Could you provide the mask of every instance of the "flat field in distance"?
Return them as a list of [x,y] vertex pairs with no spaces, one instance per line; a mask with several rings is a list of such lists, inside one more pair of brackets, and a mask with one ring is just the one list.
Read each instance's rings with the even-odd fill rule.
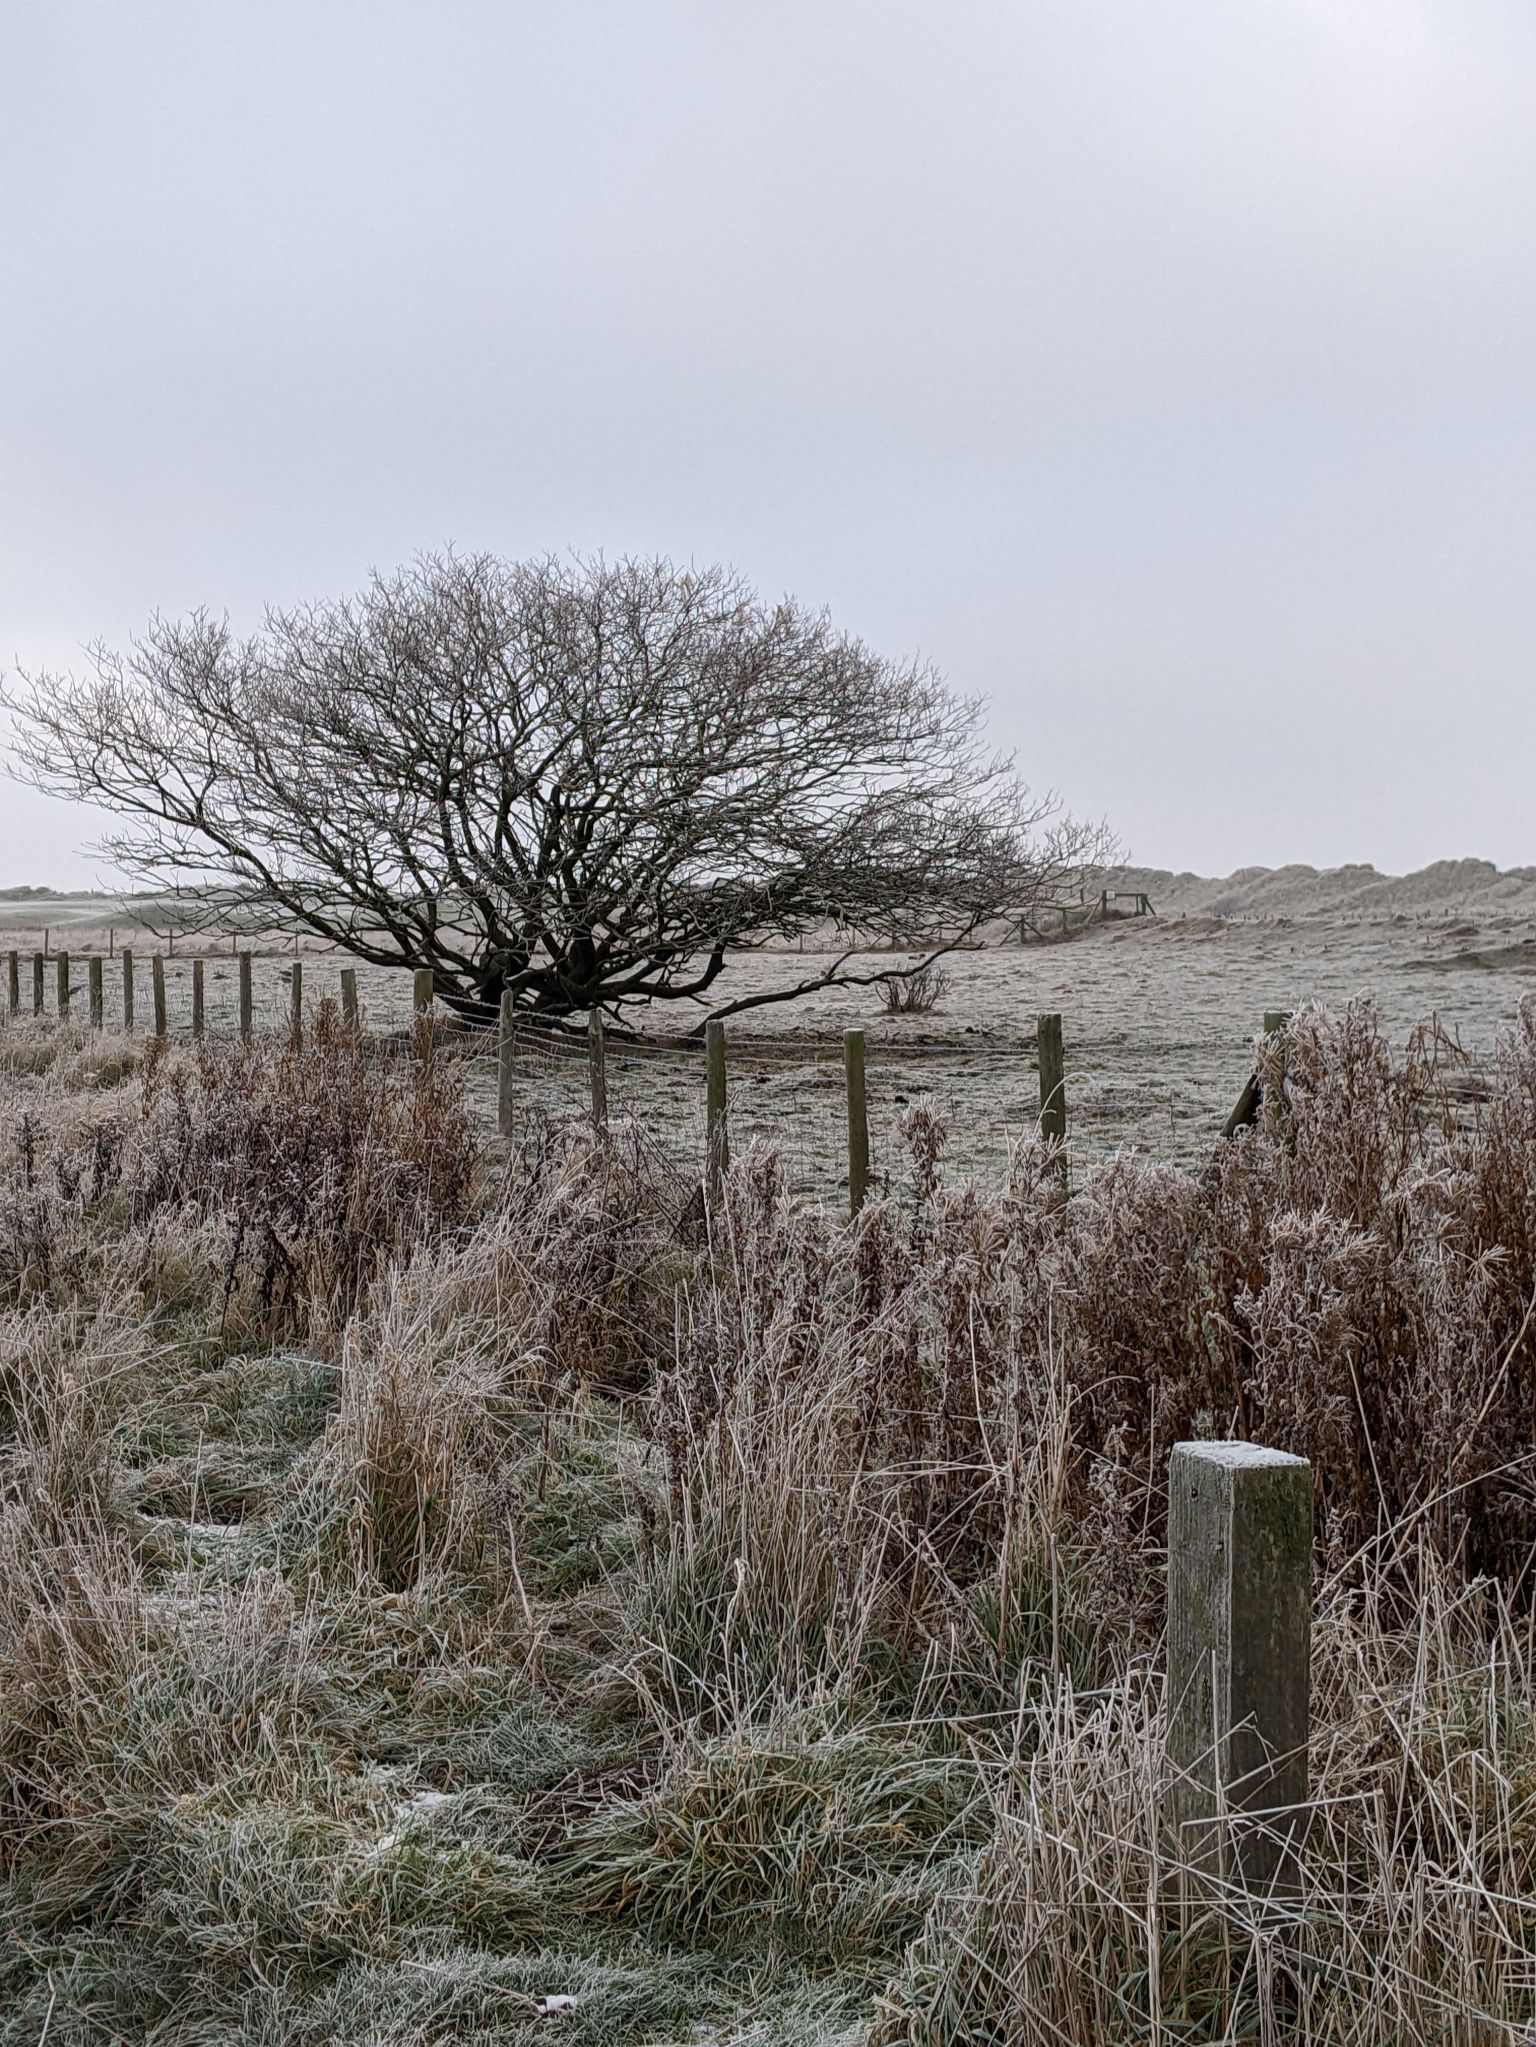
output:
[[[1087,1161],[1127,1148],[1186,1167],[1202,1161],[1250,1071],[1250,1044],[1265,1011],[1370,1000],[1394,1043],[1433,1016],[1477,1069],[1526,994],[1536,991],[1536,875],[1462,860],[1396,879],[1367,868],[1254,870],[1219,881],[1138,869],[1123,885],[1147,890],[1158,915],[1097,925],[1063,943],[999,944],[947,957],[948,991],[929,1015],[888,1017],[875,987],[830,990],[729,1020],[732,1143],[769,1136],[785,1155],[797,1190],[836,1199],[845,1185],[842,1032],[865,1030],[874,1182],[902,1186],[907,1165],[897,1123],[906,1106],[930,1097],[948,1125],[947,1171],[993,1188],[1002,1183],[1011,1145],[1032,1125],[1039,1100],[1033,1043],[1038,1012],[1063,1015],[1071,1145]],[[642,1121],[684,1152],[702,1152],[703,1051],[678,1042],[702,1014],[690,1004],[658,1003],[626,1014],[638,1038],[609,1035],[610,1112]],[[62,941],[82,960],[114,940],[147,954],[165,942],[128,921],[136,913],[164,930],[163,904],[117,905],[97,895],[0,900],[0,945],[25,952]],[[230,943],[180,935],[165,968],[172,1033],[187,1026],[192,957],[204,953],[209,1031],[234,1029],[237,978]],[[588,1100],[584,1049],[575,1039],[548,1045],[529,1039],[518,1095],[536,1113],[579,1114]],[[722,1003],[824,970],[833,953],[774,949],[736,957],[710,993]],[[254,937],[257,1027],[281,1029],[287,1018],[293,943]],[[361,966],[359,996],[370,1029],[397,1033],[410,1022],[410,975]],[[341,955],[304,946],[306,1006],[337,992]],[[489,1038],[478,1052],[470,1092],[482,1116],[495,1118],[495,1065]],[[856,970],[873,974],[909,956],[882,952],[858,956]],[[120,981],[107,976],[107,1021],[119,1015]],[[148,1013],[148,965],[138,979],[140,1022]],[[83,1003],[84,967],[71,976]]]

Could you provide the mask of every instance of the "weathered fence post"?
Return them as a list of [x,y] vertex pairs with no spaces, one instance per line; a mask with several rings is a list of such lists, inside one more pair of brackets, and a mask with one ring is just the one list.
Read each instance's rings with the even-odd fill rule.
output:
[[100,1031],[104,1025],[104,990],[103,981],[104,967],[102,958],[98,954],[88,960],[88,1011],[91,1030]]
[[434,978],[432,969],[416,969],[413,974],[413,1040],[418,1047],[423,1061],[431,1063],[435,1052],[435,1037],[433,1021]]
[[726,1034],[723,1020],[709,1019],[705,1026],[706,1097],[706,1191],[711,1208],[718,1201],[724,1174],[729,1162],[726,1089],[727,1081]]
[[512,1134],[514,1110],[515,1007],[512,990],[504,990],[500,999],[499,1024],[497,1053],[498,1069],[498,1129],[505,1138]]
[[126,946],[121,956],[123,1030],[128,1033],[133,1032],[135,1017],[134,957],[132,948]]
[[343,1024],[348,1033],[356,1034],[360,1026],[356,969],[351,967],[342,967],[340,971],[340,980]]
[[167,1012],[163,957],[158,951],[152,955],[151,966],[153,1021],[154,1035],[159,1039],[167,1036]]
[[201,1039],[204,1033],[204,960],[198,957],[192,963],[191,1008],[191,1028],[194,1039]]
[[253,1030],[253,973],[252,956],[249,951],[240,953],[238,961],[238,1026],[240,1037],[248,1042]]
[[70,1012],[71,993],[70,986],[70,956],[68,950],[60,950],[55,957],[56,1005],[58,1019],[62,1022],[68,1019]]
[[1308,1796],[1309,1680],[1313,1479],[1307,1460],[1245,1442],[1184,1442],[1173,1446],[1169,1470],[1168,1573],[1168,1808],[1182,1854],[1200,1870],[1253,1888],[1285,1883],[1305,1821]]
[[1066,1142],[1067,1128],[1062,1021],[1059,1012],[1037,1015],[1037,1055],[1040,1105],[1039,1128],[1042,1139],[1057,1148],[1057,1170],[1065,1184],[1067,1169]]
[[45,970],[45,953],[34,951],[32,980],[33,986],[33,1016],[41,1016],[44,1012]]
[[13,949],[9,951],[7,960],[8,1004],[8,1015],[13,1020],[18,1017],[21,1006],[19,952]]
[[847,1112],[847,1152],[850,1216],[856,1219],[865,1200],[869,1181],[869,1139],[866,1092],[865,1035],[863,1029],[849,1029],[844,1032],[844,1057]]
[[604,1026],[600,1011],[595,1008],[589,1012],[588,1037],[588,1055],[591,1110],[592,1120],[598,1129],[606,1131],[608,1115],[605,1040]]
[[291,964],[290,973],[290,1043],[297,1050],[303,1043],[303,961],[296,957]]
[[[1237,1130],[1256,1123],[1263,1100],[1262,1073],[1256,1066],[1222,1128],[1222,1139],[1230,1139]],[[1289,1022],[1291,1012],[1264,1012],[1262,1035],[1266,1039],[1282,1034]]]

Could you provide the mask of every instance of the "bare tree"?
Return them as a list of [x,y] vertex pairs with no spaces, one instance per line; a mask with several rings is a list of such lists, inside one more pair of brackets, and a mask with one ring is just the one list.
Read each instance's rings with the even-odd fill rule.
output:
[[202,611],[181,622],[157,618],[126,655],[94,647],[87,675],[30,675],[4,697],[17,720],[16,772],[40,788],[104,806],[127,821],[102,849],[140,885],[178,890],[188,914],[315,935],[370,963],[432,968],[440,992],[468,1015],[487,1013],[509,987],[521,1007],[552,1016],[662,996],[707,1004],[729,953],[833,926],[851,936],[842,955],[750,1002],[788,999],[818,985],[887,977],[856,971],[853,944],[890,941],[945,951],[1002,911],[1019,912],[1099,848],[1096,834],[1059,822],[982,743],[979,704],[953,694],[928,667],[892,664],[792,600],[766,606],[732,572],[645,561],[519,563],[443,556],[373,581],[358,599],[267,613],[262,631],[245,640]]

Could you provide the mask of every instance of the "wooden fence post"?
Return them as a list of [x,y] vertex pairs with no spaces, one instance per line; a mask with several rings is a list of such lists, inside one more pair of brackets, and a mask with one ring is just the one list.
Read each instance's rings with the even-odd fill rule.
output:
[[1067,1128],[1062,1021],[1059,1012],[1037,1015],[1037,1053],[1040,1109],[1039,1128],[1042,1139],[1057,1148],[1057,1170],[1065,1184],[1067,1172],[1066,1138]]
[[238,1028],[241,1039],[249,1042],[253,1031],[253,973],[252,956],[249,951],[240,953],[238,961]]
[[504,989],[500,1001],[497,1055],[498,1067],[498,1128],[502,1136],[508,1137],[512,1134],[514,1110],[515,1006],[512,991]]
[[70,986],[70,955],[68,950],[61,950],[55,956],[56,1001],[57,1015],[61,1022],[68,1019],[70,1012],[71,991]]
[[588,1036],[588,1061],[592,1120],[598,1129],[606,1131],[608,1118],[607,1087],[604,1025],[600,1011],[594,1008],[589,1013]]
[[[1263,1100],[1262,1075],[1256,1066],[1221,1130],[1222,1139],[1230,1139],[1238,1129],[1254,1124],[1258,1119]],[[1290,1012],[1265,1012],[1263,1020],[1263,1036],[1267,1038],[1283,1033],[1290,1019]]]
[[727,1084],[726,1034],[723,1020],[709,1019],[705,1026],[706,1096],[706,1192],[711,1208],[718,1202],[724,1175],[729,1162],[726,1088]]
[[44,1012],[45,969],[45,954],[41,952],[34,952],[32,957],[33,963],[33,1016],[41,1016]]
[[342,967],[340,971],[340,979],[343,1025],[348,1032],[356,1034],[360,1027],[356,969],[351,967]]
[[19,952],[13,949],[8,954],[7,964],[8,1000],[8,1015],[13,1020],[19,1016],[21,1006]]
[[153,1019],[154,1036],[164,1039],[167,1035],[167,1011],[163,956],[157,951],[152,955],[151,967]]
[[1256,1887],[1284,1884],[1305,1819],[1308,1791],[1309,1684],[1313,1479],[1307,1460],[1245,1442],[1185,1442],[1173,1446],[1169,1469],[1168,1574],[1168,1809],[1182,1855],[1211,1875]]
[[303,1044],[303,966],[301,958],[296,957],[291,964],[290,973],[290,1043],[296,1049]]
[[88,960],[88,1007],[91,1030],[100,1031],[104,1026],[104,992],[103,981],[104,967],[102,958],[97,954]]
[[198,957],[192,963],[191,1012],[191,1028],[194,1039],[201,1039],[204,1033],[204,960]]
[[865,1200],[869,1181],[869,1138],[866,1091],[865,1034],[862,1029],[849,1029],[844,1032],[844,1053],[847,1118],[847,1152],[850,1216],[856,1219]]
[[123,1028],[126,1033],[133,1032],[135,1017],[134,959],[132,947],[126,946],[120,957],[122,982],[122,1006]]
[[434,977],[431,969],[416,969],[413,974],[413,1041],[419,1048],[423,1061],[431,1063],[435,1052],[435,1035],[433,1013]]

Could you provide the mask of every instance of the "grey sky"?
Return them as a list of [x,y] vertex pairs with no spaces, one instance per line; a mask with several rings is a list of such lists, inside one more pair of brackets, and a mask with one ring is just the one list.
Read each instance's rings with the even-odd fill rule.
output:
[[[425,547],[637,551],[733,561],[770,594],[792,588],[892,655],[919,652],[992,701],[993,725],[1032,781],[1116,825],[1138,861],[1211,870],[1294,859],[1405,868],[1451,854],[1536,863],[1536,8],[1474,0],[927,0],[502,0],[502,4],[0,2],[0,661],[67,665],[94,635],[123,641],[150,613],[206,603],[252,625],[263,601],[338,594]],[[0,881],[88,881],[93,819],[0,786]]]

